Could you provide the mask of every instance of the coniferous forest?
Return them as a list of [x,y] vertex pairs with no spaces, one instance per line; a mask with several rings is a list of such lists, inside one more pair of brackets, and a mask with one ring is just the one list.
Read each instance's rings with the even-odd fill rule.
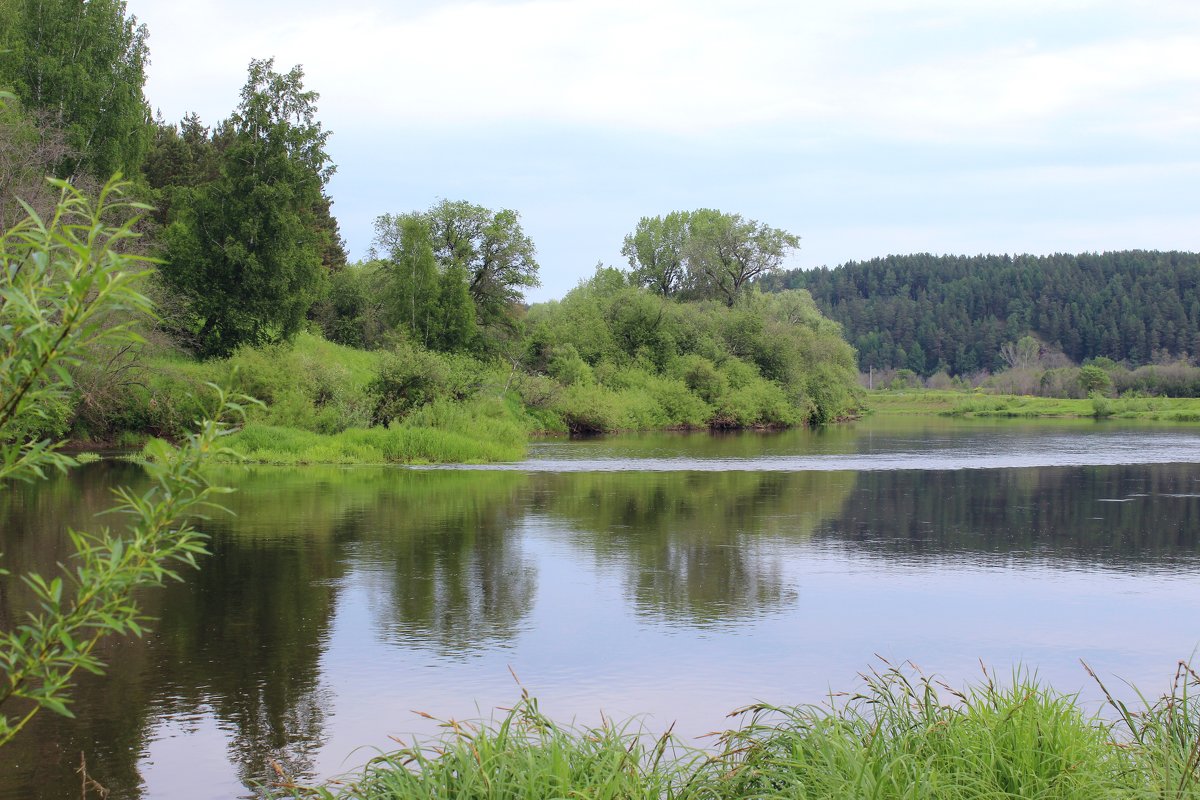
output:
[[1009,366],[1000,353],[1003,345],[1031,335],[1077,364],[1101,357],[1133,367],[1157,361],[1189,357],[1200,351],[1200,253],[1133,251],[1068,255],[973,256],[895,255],[809,271],[795,270],[763,277],[760,285],[767,290],[807,288],[823,313],[844,326],[846,337],[857,350],[860,369],[909,369],[922,376],[941,371],[960,376],[983,370],[996,372]]

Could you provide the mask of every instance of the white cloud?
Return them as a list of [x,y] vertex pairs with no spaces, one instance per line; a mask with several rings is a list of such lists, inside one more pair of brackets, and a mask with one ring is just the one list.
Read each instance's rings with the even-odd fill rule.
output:
[[[796,230],[806,237],[803,253],[830,262],[900,250],[1036,249],[1057,231],[1082,250],[1115,244],[1120,232],[1143,231],[1128,244],[1178,246],[1194,235],[1193,155],[1200,131],[1200,4],[1193,0],[130,0],[130,7],[151,29],[152,66],[146,92],[169,120],[197,110],[210,123],[234,109],[250,58],[275,56],[280,69],[302,62],[308,87],[321,93],[320,113],[340,168],[332,187],[356,256],[366,250],[372,214],[425,206],[438,196],[455,196],[525,210],[547,268],[588,270],[599,256],[590,230],[624,230],[640,216],[676,206],[718,205]],[[1096,195],[1137,197],[1145,216],[1096,207]],[[1014,212],[989,228],[988,195],[1005,194]],[[1045,202],[1027,203],[1042,217],[1018,216],[1023,199],[1039,191]],[[1053,215],[1051,205],[1091,211]]]
[[303,62],[310,86],[323,93],[322,111],[334,130],[382,126],[418,127],[546,124],[702,138],[728,130],[780,128],[798,136],[850,133],[940,141],[971,135],[992,140],[1036,140],[1048,126],[1068,125],[1073,114],[1090,117],[1087,124],[1151,135],[1189,135],[1200,129],[1195,100],[1200,93],[1200,28],[1179,27],[1179,19],[1194,21],[1186,5],[1169,4],[1143,9],[1144,26],[1122,38],[1079,41],[1053,27],[1064,19],[1114,12],[1112,3],[919,0],[903,3],[862,0],[832,5],[780,2],[701,2],[682,0],[537,0],[431,3],[406,11],[375,2],[278,7],[268,3],[241,7],[225,0],[180,4],[145,0],[139,13],[151,25],[154,62],[148,94],[174,118],[195,105],[207,119],[223,116],[232,108],[249,58],[276,55],[281,68]]

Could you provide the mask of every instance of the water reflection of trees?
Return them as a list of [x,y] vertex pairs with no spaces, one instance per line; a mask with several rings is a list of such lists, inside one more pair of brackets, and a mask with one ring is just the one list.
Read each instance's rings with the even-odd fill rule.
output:
[[512,532],[525,514],[521,490],[528,477],[516,472],[408,471],[399,474],[388,491],[380,493],[374,506],[357,521],[365,547],[359,557],[360,566],[380,574],[385,595],[380,599],[379,619],[387,637],[405,646],[427,646],[444,655],[464,655],[514,636],[534,604],[537,584],[536,570],[523,554],[519,537]]
[[[66,797],[79,792],[79,781],[72,771],[79,766],[80,753],[86,750],[90,763],[100,762],[96,773],[117,791],[136,796],[137,778],[136,765],[128,753],[138,753],[143,743],[144,702],[153,689],[142,685],[138,675],[145,663],[144,648],[137,643],[104,640],[96,650],[108,662],[119,662],[121,667],[102,679],[86,674],[77,676],[75,709],[87,709],[76,721],[44,712],[36,716],[19,737],[6,746],[0,760],[0,797],[22,797],[34,794]],[[66,529],[95,529],[101,524],[118,527],[119,517],[94,519],[94,514],[113,505],[110,476],[116,471],[125,479],[140,479],[143,471],[130,465],[114,465],[115,469],[82,467],[69,479],[61,476],[30,484],[12,483],[0,490],[0,564],[17,574],[32,570],[51,576],[73,551]],[[31,596],[20,581],[10,578],[0,579],[0,627],[11,630],[32,605]]]
[[[119,797],[139,796],[137,763],[160,717],[210,714],[230,735],[230,756],[243,780],[263,778],[272,759],[304,774],[322,737],[329,708],[319,673],[322,649],[349,587],[369,580],[376,623],[395,644],[456,658],[514,638],[533,607],[538,575],[520,540],[530,515],[622,577],[629,601],[639,612],[672,625],[704,626],[731,623],[786,605],[792,596],[783,576],[783,559],[799,552],[788,545],[813,537],[883,558],[1029,554],[1119,565],[1159,564],[1200,555],[1200,498],[1182,496],[1198,491],[1194,468],[1184,465],[939,472],[803,473],[539,473],[363,469],[247,470],[227,475],[241,490],[227,499],[238,516],[212,520],[213,553],[189,582],[146,594],[145,609],[159,619],[149,639],[105,644],[112,670],[101,679],[82,676],[76,694],[81,715],[76,721],[43,713],[30,731],[7,748],[0,774],[0,796],[25,796],[33,786],[44,796],[67,796],[78,789],[73,770],[85,750],[91,771]],[[110,505],[108,486],[140,479],[133,466],[103,465],[66,479],[8,488],[0,495],[0,550],[8,567],[49,571],[70,552],[65,527],[94,525],[91,514]],[[4,581],[10,595],[0,595],[0,624],[11,625],[27,602],[14,581]]]
[[854,482],[852,473],[665,472],[661,473],[577,473],[543,476],[538,484],[538,503],[549,515],[570,521],[572,538],[594,552],[599,562],[620,564],[626,571],[627,588],[637,610],[672,621],[693,625],[721,624],[777,608],[792,596],[783,581],[779,540],[797,541],[807,538],[824,519],[837,515]]
[[1194,560],[1200,552],[1200,485],[1194,465],[1104,466],[929,472],[887,471],[860,473],[844,513],[822,528],[822,538],[852,543],[856,553],[914,557],[983,554],[1006,556],[1027,554],[1122,567],[1166,564],[1177,558]]
[[[388,576],[379,622],[405,645],[427,645],[441,652],[464,652],[513,635],[532,605],[537,579],[508,530],[520,512],[515,497],[524,475],[311,468],[306,470],[221,470],[214,478],[237,485],[240,491],[224,499],[236,517],[214,517],[207,525],[212,553],[186,582],[145,594],[142,608],[157,620],[147,639],[105,643],[105,655],[111,666],[104,678],[81,677],[75,692],[80,716],[75,721],[43,713],[32,728],[5,750],[20,769],[0,770],[0,794],[66,796],[79,785],[73,771],[85,751],[91,773],[120,797],[140,795],[137,763],[159,718],[213,715],[219,728],[230,731],[230,758],[243,782],[266,780],[273,759],[300,776],[310,771],[312,755],[321,742],[328,701],[320,689],[319,662],[345,580],[364,563]],[[140,470],[123,465],[105,465],[72,476],[0,493],[0,548],[10,569],[52,572],[70,550],[65,528],[95,526],[94,513],[110,505],[109,486],[143,481]],[[0,596],[0,623],[11,624],[28,604],[27,596]]]

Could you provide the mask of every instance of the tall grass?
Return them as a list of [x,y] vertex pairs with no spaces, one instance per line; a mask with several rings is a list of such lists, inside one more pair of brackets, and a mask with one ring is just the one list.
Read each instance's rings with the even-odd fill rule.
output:
[[1107,725],[1086,717],[1070,697],[1055,693],[1026,674],[1015,674],[1011,683],[1003,686],[990,679],[961,692],[899,668],[869,674],[865,689],[828,709],[817,707],[778,708],[764,705],[748,708],[749,724],[725,735],[723,756],[728,770],[708,785],[714,797],[784,796],[834,798],[886,797],[891,798],[1097,798],[1122,796],[1128,751],[1112,748]]
[[244,461],[251,463],[290,465],[316,464],[461,463],[478,463],[519,460],[525,453],[524,445],[489,437],[483,438],[458,431],[424,427],[409,427],[399,424],[386,427],[348,429],[337,434],[320,434],[294,429],[251,423],[229,438],[229,448],[237,451]]
[[472,724],[444,722],[445,736],[431,743],[415,744],[373,759],[358,776],[321,787],[304,789],[285,781],[279,786],[291,796],[347,800],[405,800],[412,798],[658,798],[708,800],[743,798],[901,798],[907,800],[974,800],[978,798],[1035,798],[1041,800],[1194,800],[1200,797],[1200,705],[1195,697],[1200,675],[1181,661],[1169,692],[1155,701],[1141,695],[1134,709],[1112,696],[1102,684],[1111,712],[1107,717],[1085,713],[1075,695],[1059,693],[1018,668],[1007,681],[998,681],[985,670],[982,680],[960,691],[907,665],[871,670],[859,692],[831,696],[828,706],[781,707],[759,704],[736,712],[745,722],[720,736],[714,753],[683,747],[669,733],[656,738],[610,721],[588,730],[559,725],[546,718],[527,694],[500,721]]
[[600,727],[582,728],[557,724],[542,714],[535,699],[526,694],[501,720],[485,723],[442,722],[446,734],[434,745],[413,745],[374,759],[358,778],[341,785],[307,789],[286,785],[294,797],[352,800],[410,799],[445,800],[533,800],[537,798],[590,798],[596,800],[657,800],[687,796],[688,760],[699,760],[698,752],[681,757],[669,732],[656,740],[643,735],[629,724],[619,725],[606,720]]

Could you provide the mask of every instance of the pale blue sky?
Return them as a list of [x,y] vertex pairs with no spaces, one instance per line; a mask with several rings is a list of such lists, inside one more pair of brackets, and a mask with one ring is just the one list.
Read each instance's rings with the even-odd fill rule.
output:
[[529,299],[560,297],[601,262],[621,265],[620,242],[641,217],[703,206],[733,211],[800,234],[803,245],[790,264],[804,268],[895,253],[1047,252],[1119,249],[1200,249],[1200,2],[1164,0],[1152,3],[1078,0],[846,0],[834,3],[680,0],[586,0],[265,2],[129,0],[129,10],[151,28],[148,100],[170,120],[194,109],[210,124],[232,111],[250,58],[274,56],[280,69],[303,63],[307,87],[321,93],[320,110],[338,171],[329,188],[352,258],[366,255],[375,215],[426,208],[441,197],[516,209],[538,248],[543,285]]

